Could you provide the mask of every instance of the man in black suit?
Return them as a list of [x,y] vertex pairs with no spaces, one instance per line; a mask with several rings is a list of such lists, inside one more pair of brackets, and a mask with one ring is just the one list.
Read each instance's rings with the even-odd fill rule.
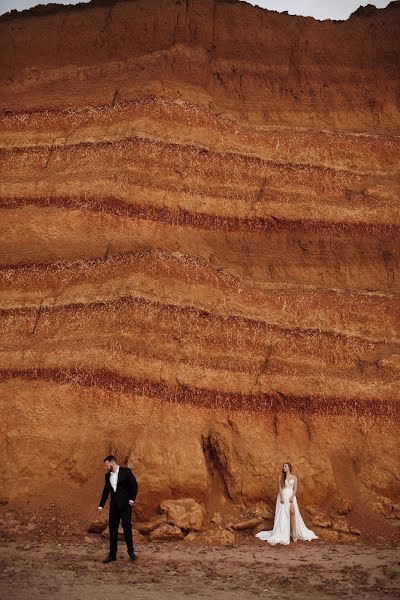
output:
[[105,479],[105,483],[101,499],[99,505],[99,512],[103,510],[109,494],[111,493],[111,497],[109,511],[109,520],[110,550],[109,555],[103,562],[108,563],[116,560],[118,540],[118,527],[121,520],[126,544],[129,557],[133,562],[137,558],[134,552],[132,536],[132,507],[136,499],[138,488],[137,482],[132,472],[129,468],[119,466],[114,455],[109,455],[104,460],[106,472]]

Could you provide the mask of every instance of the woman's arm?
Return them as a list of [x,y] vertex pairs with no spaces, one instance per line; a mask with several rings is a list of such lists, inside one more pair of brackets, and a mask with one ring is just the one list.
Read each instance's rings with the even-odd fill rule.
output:
[[283,492],[281,484],[281,476],[279,476],[278,484],[280,500],[281,503],[284,503],[283,494]]
[[298,481],[296,476],[292,476],[294,477],[294,481],[293,492],[290,498],[290,502],[293,502],[293,500],[297,493],[297,489]]

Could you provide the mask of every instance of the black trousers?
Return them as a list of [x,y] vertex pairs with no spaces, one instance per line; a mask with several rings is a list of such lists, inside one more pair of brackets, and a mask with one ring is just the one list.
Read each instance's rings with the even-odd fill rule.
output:
[[134,552],[132,536],[132,508],[129,504],[121,508],[114,503],[110,505],[109,516],[110,551],[110,556],[115,557],[117,553],[118,539],[118,532],[119,524],[122,520],[122,525],[128,554],[132,554]]

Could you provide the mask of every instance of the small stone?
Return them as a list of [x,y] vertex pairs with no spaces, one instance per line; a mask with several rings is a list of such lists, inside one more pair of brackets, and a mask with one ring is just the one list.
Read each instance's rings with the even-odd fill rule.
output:
[[207,543],[218,545],[229,545],[235,543],[235,534],[231,531],[221,527],[214,530],[211,529],[203,533],[199,538],[202,542]]
[[147,541],[147,537],[143,535],[137,530],[133,530],[133,537],[134,543],[139,542],[139,543]]
[[350,533],[357,536],[361,535],[361,531],[359,529],[355,528],[350,527],[352,528],[350,528]]
[[349,527],[345,519],[343,518],[339,518],[338,520],[333,523],[332,529],[335,531],[342,533],[348,533],[350,532]]
[[220,513],[218,512],[216,512],[211,519],[211,522],[217,525],[220,525],[222,522],[222,518]]
[[322,541],[329,542],[337,542],[339,539],[339,534],[337,531],[333,531],[329,529],[327,529],[321,528],[321,529],[315,532]]
[[387,518],[389,518],[391,513],[392,513],[392,503],[388,498],[384,497],[380,497],[378,501],[373,504],[375,511],[383,515]]
[[190,532],[189,534],[184,537],[184,541],[189,542],[193,542],[198,540],[199,536],[199,534],[194,532]]
[[337,513],[342,516],[346,515],[352,511],[354,507],[354,503],[352,500],[348,499],[344,499],[339,505],[337,509]]
[[400,503],[396,503],[398,504],[393,504],[391,508],[391,512],[389,516],[389,518],[394,519],[400,519]]
[[244,514],[244,519],[250,519],[256,517],[260,517],[264,520],[268,520],[273,518],[274,514],[272,510],[269,505],[264,502],[259,502],[253,506],[248,508]]
[[248,519],[243,520],[233,524],[233,529],[237,530],[241,530],[253,528],[258,525],[263,521],[263,518],[260,516],[256,517],[255,517]]
[[158,541],[179,540],[183,538],[183,533],[181,529],[175,525],[170,525],[172,524],[165,523],[150,533],[150,541]]
[[94,539],[89,536],[85,536],[84,538],[84,542],[88,544],[92,544],[94,543]]
[[332,521],[327,517],[321,513],[317,513],[313,516],[312,521],[313,525],[324,528],[327,528],[332,526]]

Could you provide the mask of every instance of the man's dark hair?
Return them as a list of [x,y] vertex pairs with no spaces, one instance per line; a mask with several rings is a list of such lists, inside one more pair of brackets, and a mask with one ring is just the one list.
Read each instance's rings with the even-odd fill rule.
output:
[[108,461],[109,462],[113,461],[116,462],[117,462],[116,457],[113,455],[109,455],[104,458],[104,462]]

